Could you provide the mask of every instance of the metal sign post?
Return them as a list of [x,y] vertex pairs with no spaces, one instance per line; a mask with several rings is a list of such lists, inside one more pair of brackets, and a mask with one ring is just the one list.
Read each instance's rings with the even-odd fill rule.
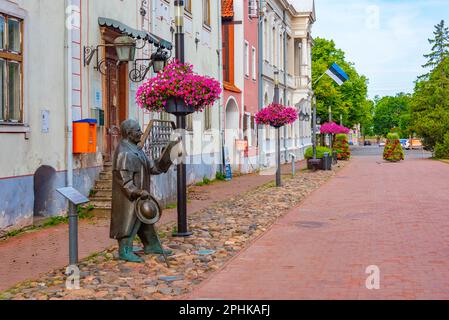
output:
[[77,206],[84,204],[89,202],[89,200],[75,189],[71,187],[61,188],[56,190],[69,201],[69,210],[68,214],[69,220],[69,265],[74,265],[78,264],[78,219]]

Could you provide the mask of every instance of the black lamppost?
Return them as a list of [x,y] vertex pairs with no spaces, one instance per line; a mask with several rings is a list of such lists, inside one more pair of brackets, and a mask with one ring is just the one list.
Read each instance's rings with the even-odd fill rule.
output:
[[[178,202],[177,206],[178,220],[178,228],[174,236],[179,237],[187,237],[192,235],[192,233],[188,231],[187,214],[187,194],[186,171],[186,165],[183,160],[177,167],[177,198]],[[175,36],[176,58],[180,63],[185,63],[184,33],[183,26],[184,28],[184,0],[174,0],[175,10],[175,22],[176,32]],[[182,131],[182,142],[184,146],[185,143],[186,115],[189,113],[178,112],[180,113],[174,113],[176,116],[177,129]]]
[[[277,160],[276,181],[276,185],[277,187],[281,187],[282,183],[281,178],[281,150],[280,131],[280,127],[276,127],[276,156]],[[276,69],[274,72],[274,101],[272,101],[276,104],[279,104],[280,102],[279,75],[279,71]]]
[[317,115],[316,100],[316,96],[313,96],[312,102],[313,106],[312,127],[313,126],[312,130],[313,134],[312,140],[313,142],[313,159],[316,160],[317,154],[317,131],[316,133],[317,125]]

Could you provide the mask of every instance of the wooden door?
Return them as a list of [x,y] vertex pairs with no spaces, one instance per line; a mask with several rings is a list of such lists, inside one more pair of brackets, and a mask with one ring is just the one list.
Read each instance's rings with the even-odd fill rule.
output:
[[106,113],[105,134],[106,138],[104,158],[106,162],[111,161],[121,138],[120,126],[122,122],[126,120],[128,115],[128,68],[127,64],[117,64],[117,60],[116,49],[113,47],[109,47],[105,50],[107,62],[105,81]]

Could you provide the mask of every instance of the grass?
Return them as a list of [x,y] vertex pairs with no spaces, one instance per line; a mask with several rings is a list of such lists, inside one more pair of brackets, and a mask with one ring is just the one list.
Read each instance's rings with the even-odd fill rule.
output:
[[[4,240],[15,237],[24,233],[28,232],[32,232],[52,227],[63,224],[67,224],[69,220],[67,216],[58,216],[52,217],[44,221],[44,223],[38,226],[32,226],[24,228],[18,230],[14,230],[7,233],[2,237],[0,239]],[[92,212],[94,208],[93,206],[84,207],[78,206],[77,210],[78,214],[80,220],[88,220],[93,218],[94,216]]]
[[177,204],[175,203],[171,204],[168,204],[166,207],[166,209],[176,209],[177,208]]
[[199,187],[206,186],[213,184],[213,183],[222,182],[226,181],[226,175],[220,172],[217,172],[214,180],[209,179],[208,177],[204,177],[203,180],[195,184],[195,186]]
[[202,181],[195,184],[195,185],[199,187],[208,185],[212,184],[212,180],[208,179],[210,178],[204,177]]

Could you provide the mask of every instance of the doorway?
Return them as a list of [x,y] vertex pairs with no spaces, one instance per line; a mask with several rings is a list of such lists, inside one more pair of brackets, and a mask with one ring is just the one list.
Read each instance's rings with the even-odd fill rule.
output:
[[[103,90],[105,98],[105,124],[103,156],[105,162],[111,162],[116,149],[121,139],[120,124],[128,118],[129,85],[128,72],[128,64],[122,63],[118,64],[117,52],[115,47],[106,47],[104,51],[105,60],[105,74],[103,78]],[[106,44],[112,44],[115,38],[121,35],[121,34],[107,28],[103,32],[103,38]]]
[[235,148],[235,142],[239,137],[239,122],[240,124],[239,110],[237,105],[234,99],[230,99],[226,107],[226,126],[225,143],[228,148],[229,152],[229,156],[231,161],[231,163],[234,168],[238,168],[238,159]]

